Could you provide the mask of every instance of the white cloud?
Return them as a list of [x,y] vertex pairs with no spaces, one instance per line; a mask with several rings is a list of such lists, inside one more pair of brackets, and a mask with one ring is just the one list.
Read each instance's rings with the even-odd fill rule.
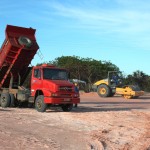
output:
[[99,10],[94,10],[92,7],[90,10],[86,8],[83,6],[78,8],[73,6],[65,5],[61,3],[50,3],[49,7],[50,7],[54,10],[54,14],[53,15],[57,16],[62,17],[65,19],[72,20],[76,23],[77,27],[87,28],[94,29],[103,29],[108,31],[106,32],[118,32],[134,34],[137,33],[145,32],[150,29],[150,12],[146,12],[137,10],[136,9],[132,10],[128,9],[131,8],[126,6],[130,6],[131,2],[130,1],[126,1],[126,3],[121,3],[121,0],[115,0],[120,4],[125,5],[126,7],[122,9],[115,9],[99,8]]
[[[24,9],[18,9],[20,4],[12,3],[8,6],[9,5],[1,5],[0,7],[3,13],[0,15],[2,18],[3,14],[7,16],[15,14],[19,14],[16,18],[24,17],[24,20],[38,23],[43,24],[55,26],[60,26],[63,28],[67,28],[80,29],[87,32],[93,32],[97,34],[101,34],[105,33],[110,34],[114,36],[121,37],[124,39],[128,39],[132,40],[136,39],[138,41],[143,41],[142,45],[146,45],[145,39],[149,39],[150,25],[150,11],[147,9],[150,8],[150,2],[141,0],[100,0],[102,1],[96,0],[85,0],[77,1],[67,0],[61,1],[53,0],[49,1],[49,0],[43,1],[38,1],[35,8],[29,7],[27,11]],[[25,9],[30,4],[30,6],[34,6],[34,0],[31,3],[26,3]],[[11,10],[15,10],[12,13]]]
[[[107,40],[110,40],[109,37],[114,37],[116,41],[123,43],[128,43],[129,47],[134,47],[140,48],[144,50],[148,50],[150,46],[149,42],[150,24],[150,11],[145,10],[144,8],[149,8],[149,6],[150,2],[146,3],[141,0],[133,0],[132,2],[129,0],[124,1],[120,0],[105,0],[103,1],[104,3],[98,4],[96,5],[99,1],[95,1],[94,5],[93,4],[91,0],[88,4],[86,0],[86,2],[76,5],[68,3],[61,3],[54,1],[52,2],[54,3],[47,3],[46,5],[48,9],[46,10],[51,10],[54,12],[48,11],[50,12],[46,15],[50,15],[54,20],[58,17],[67,22],[65,25],[67,27],[80,29],[87,32],[93,32],[96,34],[100,34],[100,36],[106,33],[106,37],[109,36]],[[112,1],[114,6],[107,6],[105,3],[109,3],[111,5]],[[91,8],[89,7],[91,4]],[[95,4],[96,7],[94,9]],[[103,7],[100,6],[103,5]]]

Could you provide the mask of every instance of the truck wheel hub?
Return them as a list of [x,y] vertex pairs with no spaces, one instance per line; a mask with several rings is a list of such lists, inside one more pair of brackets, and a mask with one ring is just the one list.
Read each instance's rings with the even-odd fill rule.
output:
[[42,102],[40,101],[37,102],[37,107],[40,108],[42,107]]

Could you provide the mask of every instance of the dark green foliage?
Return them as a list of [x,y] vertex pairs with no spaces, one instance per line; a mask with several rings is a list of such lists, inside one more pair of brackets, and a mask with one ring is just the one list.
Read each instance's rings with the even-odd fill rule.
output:
[[125,79],[125,83],[127,84],[138,85],[142,90],[146,91],[150,91],[150,76],[147,75],[141,71],[138,70],[134,72],[133,73],[132,75],[128,75]]
[[91,58],[83,58],[76,56],[62,56],[57,58],[53,61],[50,61],[49,64],[53,64],[57,66],[57,67],[66,68],[70,73],[70,78],[72,78],[86,81],[87,85],[87,88],[90,90],[93,83],[96,82],[96,81],[107,77],[108,71],[115,71],[113,70],[119,71],[119,68],[115,65],[110,62],[104,61],[103,62],[99,60],[95,60]]
[[[109,71],[120,71],[118,67],[114,64],[113,64],[109,61],[105,61],[97,60],[90,58],[83,58],[76,56],[61,56],[63,57],[59,57],[52,61],[48,61],[50,62],[47,64],[52,64],[58,67],[67,69],[70,73],[70,78],[73,79],[77,79],[81,80],[86,81],[86,91],[90,91],[91,89],[92,84],[99,80],[106,78],[107,78],[108,72]],[[150,91],[150,76],[147,75],[141,71],[137,70],[139,71],[133,72],[133,74],[131,75],[126,76],[128,77],[123,77],[124,79],[124,84],[133,85],[138,85],[141,89],[146,91]],[[44,62],[40,64],[44,64],[46,62]],[[40,65],[39,63],[38,65]]]
[[113,70],[119,70],[119,68],[110,62],[105,61],[105,62],[95,60],[91,58],[83,58],[75,56],[63,56],[55,59],[54,61],[50,62],[51,63],[56,65],[56,66],[68,69],[71,73],[71,78],[75,78],[83,80],[89,82],[94,82],[98,80],[102,77],[107,76],[108,71]]

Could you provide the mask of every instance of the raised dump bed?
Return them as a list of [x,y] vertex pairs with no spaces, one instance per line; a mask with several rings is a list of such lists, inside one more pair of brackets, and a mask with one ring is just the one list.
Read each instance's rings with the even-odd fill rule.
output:
[[8,88],[11,81],[13,84],[17,83],[22,82],[26,73],[28,69],[28,67],[37,51],[39,48],[39,47],[36,41],[35,34],[36,29],[19,27],[17,26],[7,25],[5,32],[6,37],[4,41],[0,50],[0,88]]

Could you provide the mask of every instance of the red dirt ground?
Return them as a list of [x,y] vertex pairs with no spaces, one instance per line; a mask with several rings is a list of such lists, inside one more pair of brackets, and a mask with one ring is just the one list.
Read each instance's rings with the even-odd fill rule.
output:
[[44,113],[38,113],[35,109],[23,108],[0,108],[0,150],[67,150],[150,150],[150,94],[146,94],[138,99],[129,100],[125,100],[124,98],[117,96],[110,98],[101,98],[95,93],[81,93],[81,102],[77,108],[73,108],[72,112],[63,112],[61,109],[57,108],[50,110]]

